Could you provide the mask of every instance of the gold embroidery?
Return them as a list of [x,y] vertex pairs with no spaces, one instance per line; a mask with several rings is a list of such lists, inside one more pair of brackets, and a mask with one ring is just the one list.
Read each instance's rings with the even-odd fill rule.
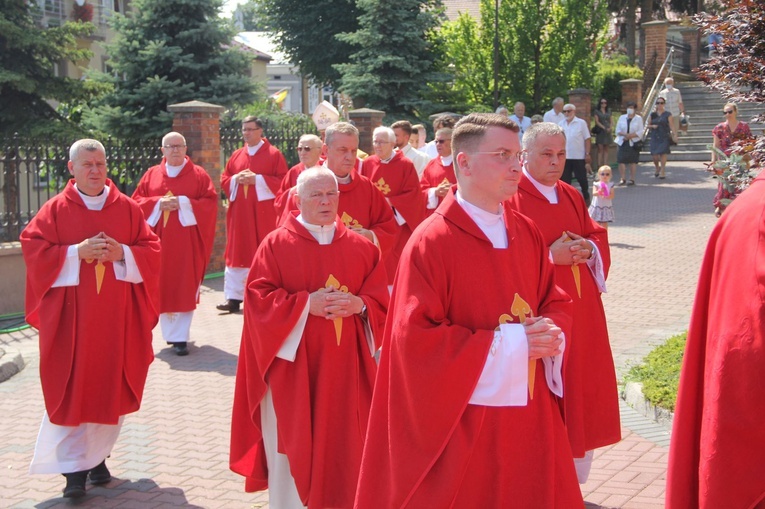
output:
[[[348,293],[348,289],[346,285],[341,285],[340,283],[334,275],[330,274],[325,284],[325,288],[334,288],[342,292]],[[333,320],[336,336],[338,346],[340,345],[342,330],[342,318],[338,317]]]

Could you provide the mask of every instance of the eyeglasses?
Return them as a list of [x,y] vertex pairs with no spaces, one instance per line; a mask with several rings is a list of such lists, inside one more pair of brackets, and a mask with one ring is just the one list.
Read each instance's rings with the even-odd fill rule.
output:
[[314,149],[311,147],[303,146],[299,146],[295,149],[299,152],[304,151],[310,151]]
[[186,145],[176,144],[174,145],[163,145],[164,148],[170,150],[180,150],[186,147]]
[[569,113],[573,111],[574,110],[569,109],[565,109],[561,111],[564,113]]
[[441,140],[434,140],[435,144],[442,144],[446,143],[451,140],[445,139]]
[[656,104],[659,105],[663,105],[666,103],[663,101],[657,101]]
[[374,142],[373,140],[373,145],[384,145],[394,143],[389,141],[375,140]]
[[514,154],[508,151],[504,150],[488,152],[475,152],[472,154],[477,154],[494,155],[498,156],[501,161],[505,162],[513,160],[517,160],[518,162],[522,162],[522,153],[518,152]]
[[242,132],[251,132],[261,130],[263,129],[260,127],[256,128],[242,128]]
[[728,114],[733,114],[734,112],[734,110],[723,110],[723,113],[727,115]]

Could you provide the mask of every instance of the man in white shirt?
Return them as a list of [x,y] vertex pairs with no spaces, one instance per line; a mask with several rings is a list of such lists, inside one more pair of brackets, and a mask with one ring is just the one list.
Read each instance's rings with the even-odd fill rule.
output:
[[564,120],[565,120],[565,116],[562,112],[564,101],[563,97],[556,97],[552,102],[552,109],[546,112],[543,118],[544,122],[551,122],[557,124]]
[[566,163],[561,180],[571,185],[572,175],[580,185],[582,194],[588,207],[590,203],[589,185],[587,175],[591,171],[591,159],[590,152],[591,148],[590,133],[587,123],[576,116],[576,107],[572,104],[565,104],[562,111],[566,118],[558,124],[564,130],[566,138]]
[[410,122],[406,120],[403,120],[392,123],[391,127],[395,135],[395,148],[402,152],[404,156],[412,162],[416,169],[418,177],[421,176],[430,159],[426,154],[414,148],[409,142],[412,132],[412,126]]
[[519,141],[522,142],[522,139],[525,132],[531,125],[531,118],[526,116],[525,115],[525,104],[519,101],[515,103],[514,108],[514,114],[508,118],[513,121],[519,126],[520,130],[518,134],[519,136]]
[[684,114],[684,105],[682,99],[681,93],[678,89],[674,87],[674,80],[672,77],[667,77],[664,81],[665,87],[666,88],[659,93],[659,97],[665,98],[666,108],[671,114],[670,118],[672,133],[672,139],[676,145],[678,139],[678,134],[680,115]]

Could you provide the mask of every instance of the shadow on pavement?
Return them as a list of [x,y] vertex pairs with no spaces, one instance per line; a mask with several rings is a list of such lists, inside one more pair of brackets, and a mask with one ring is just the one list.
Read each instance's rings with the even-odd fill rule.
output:
[[196,347],[194,342],[189,342],[189,356],[180,357],[175,354],[171,346],[167,346],[155,354],[155,358],[168,364],[172,370],[191,372],[192,371],[215,372],[225,376],[235,376],[238,359],[238,356],[229,353],[211,345],[203,345],[200,347]]
[[115,501],[122,499],[127,503],[131,501],[139,506],[143,503],[155,507],[154,500],[161,501],[163,505],[193,509],[205,509],[200,506],[189,504],[183,490],[175,487],[161,488],[152,479],[141,479],[137,481],[125,481],[115,478],[107,486],[89,486],[85,497],[76,501],[72,501],[59,497],[42,502],[33,506],[38,509],[45,509],[55,506],[63,506],[96,508],[116,506]]

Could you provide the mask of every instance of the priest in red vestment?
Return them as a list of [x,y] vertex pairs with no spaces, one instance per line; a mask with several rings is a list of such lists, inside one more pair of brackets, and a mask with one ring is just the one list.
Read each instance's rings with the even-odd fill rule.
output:
[[141,179],[132,197],[140,206],[154,232],[159,236],[162,246],[162,260],[160,274],[160,324],[163,338],[179,356],[187,355],[192,317],[198,303],[200,289],[211,254],[215,232],[218,196],[211,178],[203,168],[194,164],[186,155],[186,140],[180,133],[171,132],[164,136],[161,149],[164,157],[160,164],[149,169]]
[[617,382],[601,294],[606,291],[606,280],[610,264],[610,252],[607,231],[590,218],[584,199],[573,187],[560,180],[565,163],[566,141],[563,129],[552,123],[538,123],[529,128],[523,138],[525,162],[518,192],[509,200],[509,205],[534,221],[539,228],[550,251],[555,268],[556,282],[573,300],[573,326],[567,343],[567,361],[564,377],[566,391],[563,399],[565,412],[564,417],[580,482],[586,482],[590,470],[594,449],[618,442],[621,437]]
[[451,188],[457,181],[455,176],[452,151],[452,128],[442,128],[437,131],[434,141],[439,156],[431,160],[425,168],[420,179],[421,186],[426,195],[427,202],[426,207],[428,215],[432,214]]
[[556,286],[546,244],[535,225],[524,216],[501,205],[516,191],[520,175],[518,126],[506,117],[493,114],[471,114],[457,122],[453,135],[459,189],[452,187],[441,206],[415,232],[405,248],[394,284],[364,450],[355,507],[359,509],[430,508],[572,508],[584,506],[560,409],[564,339],[562,332],[569,328],[571,306],[569,297]]
[[160,243],[146,222],[139,206],[108,181],[104,146],[96,140],[82,139],[71,145],[68,167],[73,177],[62,192],[45,203],[23,231],[20,238],[27,270],[26,320],[39,331],[40,355],[40,374],[46,409],[30,469],[31,473],[62,473],[67,479],[64,498],[84,497],[87,478],[94,484],[106,484],[112,479],[105,462],[119,434],[124,415],[139,410],[149,365],[153,361],[152,330],[157,322]]
[[389,285],[392,285],[398,262],[404,247],[412,232],[425,217],[425,202],[414,165],[401,151],[394,151],[395,135],[392,128],[380,126],[373,131],[373,146],[375,154],[364,159],[361,173],[371,181],[382,192],[393,211],[397,226],[397,234],[392,248],[384,258]]
[[298,175],[304,170],[318,165],[321,159],[323,143],[319,137],[313,134],[305,134],[299,138],[297,149],[299,160],[297,164],[290,168],[283,178],[277,191],[274,203],[276,212],[277,220],[282,216],[287,200],[289,190],[293,188],[296,184]]
[[263,136],[263,124],[257,117],[249,116],[242,119],[242,129],[245,146],[232,154],[221,177],[221,186],[229,201],[226,222],[227,241],[225,253],[224,294],[226,301],[216,307],[222,311],[235,312],[239,310],[243,298],[247,274],[257,247],[267,235],[275,228],[276,218],[274,199],[283,178],[288,170],[285,158],[278,149],[270,144]]
[[303,172],[298,178],[296,200],[300,209],[264,240],[256,255],[248,279],[244,324],[233,406],[230,469],[246,477],[245,491],[269,490],[269,504],[276,508],[352,508],[376,370],[375,355],[381,340],[388,302],[386,278],[379,250],[360,235],[351,232],[337,217],[338,187],[333,172],[316,166]]
[[765,328],[765,174],[761,173],[746,190],[732,202],[713,229],[702,264],[690,322],[680,378],[669,455],[666,497],[666,509],[765,508]]
[[[359,136],[356,127],[346,122],[339,122],[328,126],[325,136],[326,158],[324,165],[336,175],[338,181],[340,194],[338,212],[340,219],[349,230],[365,237],[380,248],[384,256],[392,249],[397,233],[397,225],[393,213],[384,196],[369,179],[359,174],[357,168],[358,160],[356,156],[358,147]],[[287,220],[293,211],[297,210],[294,196],[296,191],[293,187],[287,195],[284,210],[280,219],[280,224]]]

